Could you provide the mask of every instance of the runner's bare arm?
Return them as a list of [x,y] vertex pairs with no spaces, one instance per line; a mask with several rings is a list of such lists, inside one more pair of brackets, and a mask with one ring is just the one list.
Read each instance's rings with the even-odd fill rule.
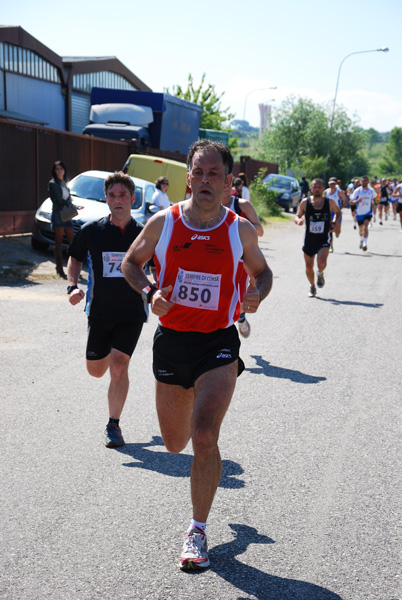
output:
[[131,287],[140,294],[143,288],[150,284],[150,282],[143,269],[146,262],[151,259],[154,254],[155,249],[162,231],[166,212],[162,211],[153,216],[148,222],[140,234],[134,241],[127,252],[122,263],[122,271],[125,278]]
[[295,217],[294,218],[294,222],[298,225],[303,225],[304,223],[304,216],[306,209],[307,202],[307,198],[304,198],[299,205],[297,213]]
[[333,213],[335,213],[335,221],[334,219],[331,224],[333,228],[334,227],[341,217],[341,211],[337,203],[331,199],[330,200],[330,208]]
[[[70,256],[68,260],[67,269],[67,277],[69,285],[77,285],[80,274],[82,267],[82,263]],[[84,290],[79,289],[75,289],[69,294],[68,299],[71,305],[75,305],[79,303],[85,296]]]
[[243,305],[252,307],[249,309],[246,308],[246,312],[254,312],[258,309],[259,304],[269,293],[272,287],[272,282],[273,278],[271,269],[269,268],[263,255],[258,245],[258,238],[255,229],[247,220],[240,218],[239,227],[239,233],[243,248],[243,256],[244,266],[251,279],[250,285],[243,298]]
[[343,207],[346,207],[347,203],[347,198],[344,191],[340,190],[339,193],[339,194],[341,198],[343,203]]
[[262,226],[261,222],[254,207],[250,201],[245,199],[239,199],[239,205],[246,218],[247,218],[257,231],[257,235],[260,237],[264,235],[264,230]]

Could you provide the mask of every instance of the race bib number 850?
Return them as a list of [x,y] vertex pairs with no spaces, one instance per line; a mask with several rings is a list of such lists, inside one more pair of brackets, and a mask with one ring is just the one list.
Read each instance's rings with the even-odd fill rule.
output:
[[125,255],[125,252],[102,252],[103,270],[103,277],[123,277],[123,274],[121,270],[121,264]]
[[179,268],[173,291],[171,297],[171,301],[184,306],[195,308],[210,310],[218,310],[221,281],[221,274],[212,274],[189,271]]

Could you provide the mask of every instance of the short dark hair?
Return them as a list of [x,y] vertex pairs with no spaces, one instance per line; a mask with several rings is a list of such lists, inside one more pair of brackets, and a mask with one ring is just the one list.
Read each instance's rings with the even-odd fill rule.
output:
[[112,186],[119,183],[127,188],[131,195],[133,195],[135,191],[135,186],[134,182],[131,177],[122,172],[116,172],[106,177],[104,184],[104,189],[105,195],[107,195],[108,189]]
[[320,178],[314,178],[311,183],[312,186],[314,182],[318,182],[319,183],[324,187],[325,187],[324,181]]
[[239,177],[238,177],[234,179],[233,184],[236,187],[242,185],[243,185],[243,180]]
[[155,187],[160,190],[161,190],[161,185],[165,183],[168,184],[169,184],[169,182],[167,178],[163,176],[160,176],[155,182]]
[[66,181],[67,177],[67,171],[65,165],[62,161],[58,160],[59,161],[55,161],[55,162],[53,165],[51,173],[53,178],[58,178],[57,174],[56,173],[56,166],[61,166],[64,170],[65,171],[64,178]]
[[191,171],[193,158],[196,153],[203,153],[214,152],[221,155],[224,166],[226,171],[226,175],[231,174],[233,169],[233,157],[230,151],[223,143],[206,139],[202,139],[197,141],[190,147],[187,158],[187,167],[188,171]]

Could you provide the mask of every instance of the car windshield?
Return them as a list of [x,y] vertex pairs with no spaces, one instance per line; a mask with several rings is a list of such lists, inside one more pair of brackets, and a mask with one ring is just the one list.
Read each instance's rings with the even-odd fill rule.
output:
[[266,183],[278,188],[288,190],[292,189],[291,188],[291,180],[283,177],[277,176],[268,176],[264,181],[264,183]]
[[[86,199],[94,200],[105,203],[104,184],[105,179],[83,175],[80,175],[71,181],[69,186],[71,195]],[[132,209],[137,209],[141,207],[142,201],[143,188],[136,185],[135,194],[135,200]]]

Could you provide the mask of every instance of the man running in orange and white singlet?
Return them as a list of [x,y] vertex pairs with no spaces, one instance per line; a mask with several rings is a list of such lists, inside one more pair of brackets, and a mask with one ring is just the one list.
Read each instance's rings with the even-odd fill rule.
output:
[[375,176],[371,182],[370,180],[370,187],[373,188],[376,193],[376,195],[372,208],[373,215],[372,219],[369,224],[369,228],[372,228],[373,225],[376,221],[377,208],[380,202],[381,190],[381,182],[379,181],[377,176]]
[[[222,196],[232,185],[233,156],[223,144],[204,139],[194,143],[187,157],[187,182],[191,190],[190,198],[158,213],[151,218],[138,238],[128,251],[122,265],[124,276],[134,289],[142,292],[145,301],[159,318],[159,325],[155,333],[153,351],[153,368],[156,381],[156,405],[163,440],[168,451],[177,454],[192,440],[194,455],[191,472],[192,519],[185,535],[180,564],[182,570],[207,568],[209,564],[206,530],[206,523],[221,476],[222,466],[218,444],[220,429],[234,391],[237,377],[245,367],[239,357],[240,342],[235,323],[240,313],[239,279],[244,267],[250,275],[250,284],[242,299],[245,312],[255,313],[272,287],[272,274],[259,247],[256,230],[250,223],[221,204]],[[151,285],[142,268],[153,255],[156,267],[159,289]]]

